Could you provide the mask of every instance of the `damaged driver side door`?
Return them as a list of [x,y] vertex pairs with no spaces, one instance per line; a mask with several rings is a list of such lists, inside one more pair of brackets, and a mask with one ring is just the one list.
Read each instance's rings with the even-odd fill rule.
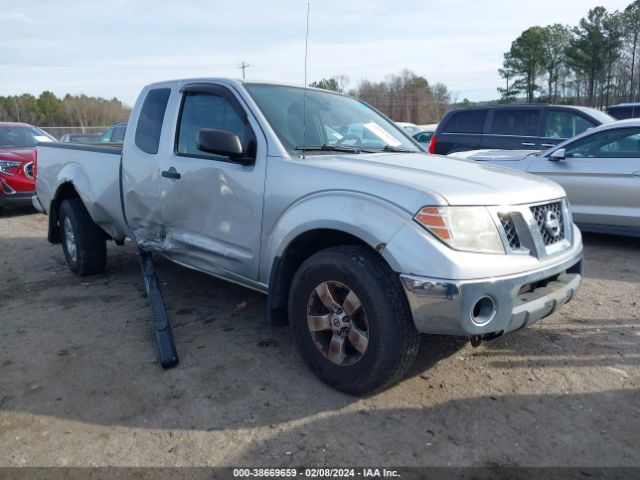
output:
[[[228,87],[216,84],[189,84],[182,87],[173,151],[161,160],[161,209],[166,231],[164,246],[165,253],[175,261],[212,274],[232,279],[237,277],[256,281],[258,277],[259,256],[266,158],[266,142],[256,121],[244,107],[241,99]],[[223,130],[237,136],[242,144],[243,159],[208,152],[200,148],[199,136],[203,129]]]

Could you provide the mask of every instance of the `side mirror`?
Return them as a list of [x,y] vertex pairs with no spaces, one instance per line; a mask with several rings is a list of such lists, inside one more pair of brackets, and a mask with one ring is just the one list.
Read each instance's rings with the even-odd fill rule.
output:
[[548,160],[551,161],[557,161],[562,160],[566,158],[566,153],[564,148],[563,148],[556,150],[549,155]]
[[239,163],[249,163],[254,160],[245,157],[245,153],[240,138],[232,132],[225,130],[204,128],[199,130],[196,143],[198,149],[206,152],[228,157],[230,159]]

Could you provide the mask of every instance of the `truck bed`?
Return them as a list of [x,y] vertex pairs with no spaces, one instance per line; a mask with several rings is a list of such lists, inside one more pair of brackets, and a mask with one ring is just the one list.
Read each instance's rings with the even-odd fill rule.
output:
[[122,149],[122,144],[99,145],[91,144],[69,144],[48,142],[37,144],[37,173],[36,188],[38,197],[45,211],[49,213],[51,203],[60,187],[70,184],[79,195],[93,220],[114,239],[123,239],[127,233],[127,229],[123,214],[120,198],[120,168]]

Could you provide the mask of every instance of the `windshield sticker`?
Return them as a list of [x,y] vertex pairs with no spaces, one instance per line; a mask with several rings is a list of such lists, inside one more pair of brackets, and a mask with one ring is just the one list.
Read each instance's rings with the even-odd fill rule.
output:
[[49,142],[53,141],[49,138],[50,137],[44,136],[35,135],[34,138],[37,142]]
[[371,122],[363,125],[364,127],[386,143],[387,145],[396,147],[401,145],[402,143],[386,131],[375,122]]

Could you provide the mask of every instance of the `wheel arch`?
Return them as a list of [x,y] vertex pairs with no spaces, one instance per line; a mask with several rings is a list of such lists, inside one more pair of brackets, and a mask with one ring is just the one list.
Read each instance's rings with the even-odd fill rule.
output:
[[288,300],[289,292],[294,275],[302,263],[316,253],[328,248],[345,245],[359,246],[375,253],[376,249],[359,237],[346,231],[330,228],[315,228],[301,233],[289,242],[280,255],[274,257],[269,279],[268,310],[270,323],[282,325],[288,323]]
[[320,250],[341,245],[356,245],[378,252],[393,271],[399,271],[399,263],[393,254],[386,250],[386,245],[408,220],[409,216],[403,209],[388,201],[371,195],[348,191],[324,191],[303,198],[286,210],[262,236],[267,240],[263,245],[260,272],[262,282],[267,283],[269,294],[268,306],[270,322],[278,324],[286,322],[287,314],[287,300],[291,281],[295,272],[304,260]]
[[73,198],[81,198],[74,185],[70,180],[61,184],[58,188],[50,204],[48,215],[49,222],[48,223],[48,232],[47,237],[48,241],[54,244],[60,243],[59,222],[59,208],[62,202],[65,200]]

